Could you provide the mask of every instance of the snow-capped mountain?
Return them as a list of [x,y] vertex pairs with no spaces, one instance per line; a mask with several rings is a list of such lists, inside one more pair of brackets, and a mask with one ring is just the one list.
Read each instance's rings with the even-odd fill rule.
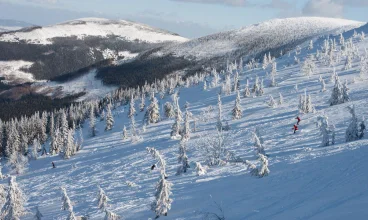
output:
[[34,25],[24,22],[20,21],[5,19],[0,19],[0,33],[3,32],[7,32],[19,30],[23,28],[28,27],[34,26]]
[[150,27],[146,25],[123,20],[112,20],[100,18],[83,18],[55,25],[43,27],[38,27],[30,30],[8,33],[0,35],[0,41],[7,42],[25,42],[31,44],[52,44],[54,38],[71,37],[75,37],[78,39],[83,39],[87,37],[100,37],[117,36],[128,41],[138,41],[152,43],[160,43],[169,41],[178,42],[183,42],[188,40],[185,38],[169,32],[155,28]]
[[312,38],[333,34],[338,34],[351,29],[359,27],[365,23],[355,21],[331,18],[311,17],[295,17],[297,18],[276,19],[252,25],[236,30],[223,32],[188,41],[181,44],[170,46],[164,49],[162,53],[172,53],[177,56],[181,56],[198,59],[209,59],[217,57],[222,57],[237,58],[241,56],[245,59],[252,58],[265,51],[274,51],[285,46],[285,50],[292,49],[295,45]]

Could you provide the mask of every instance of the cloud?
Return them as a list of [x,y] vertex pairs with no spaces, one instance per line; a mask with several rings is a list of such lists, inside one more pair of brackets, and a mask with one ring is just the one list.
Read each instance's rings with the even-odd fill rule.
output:
[[26,1],[32,3],[45,4],[55,4],[59,2],[59,0],[28,0]]
[[291,9],[289,8],[295,9],[295,5],[287,1],[283,0],[271,0],[271,2],[269,3],[264,5],[264,7],[268,8],[272,8],[277,9],[286,10]]
[[186,2],[195,3],[212,4],[221,4],[233,6],[240,6],[242,7],[246,6],[250,6],[254,5],[247,0],[171,0],[174,1]]
[[[336,0],[309,0],[306,4],[302,10],[303,15],[313,16],[334,17],[341,17],[343,16],[343,12],[344,6],[336,1]],[[339,1],[344,1],[342,0],[337,0]]]
[[358,7],[367,7],[368,5],[368,1],[366,0],[334,0],[332,1],[341,5],[347,6]]

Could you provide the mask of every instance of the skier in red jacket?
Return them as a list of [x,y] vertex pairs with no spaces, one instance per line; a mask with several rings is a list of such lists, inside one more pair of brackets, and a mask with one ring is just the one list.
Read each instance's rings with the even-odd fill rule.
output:
[[299,116],[298,116],[294,119],[297,119],[297,124],[298,126],[301,120]]
[[295,134],[298,129],[298,126],[296,125],[293,126],[294,134]]

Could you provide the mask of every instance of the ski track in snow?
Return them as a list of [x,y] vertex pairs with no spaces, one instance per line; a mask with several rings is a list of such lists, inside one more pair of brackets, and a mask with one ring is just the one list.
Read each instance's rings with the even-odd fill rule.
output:
[[[16,179],[28,197],[28,209],[38,206],[45,219],[65,219],[68,213],[60,210],[62,204],[60,187],[65,185],[77,215],[84,215],[88,213],[91,219],[103,219],[104,215],[97,208],[97,184],[103,188],[110,199],[110,209],[125,219],[144,219],[155,218],[150,208],[159,174],[158,170],[150,171],[150,166],[157,162],[146,152],[145,147],[156,147],[167,161],[167,172],[173,185],[171,197],[174,201],[166,219],[203,219],[203,213],[210,212],[221,214],[215,206],[215,202],[221,206],[227,219],[359,219],[368,214],[368,176],[364,174],[368,168],[366,157],[368,153],[368,139],[363,139],[355,142],[345,143],[345,133],[350,117],[346,107],[354,103],[359,118],[367,115],[367,79],[352,84],[353,78],[359,76],[359,60],[354,60],[353,69],[348,71],[342,71],[344,61],[335,67],[342,81],[348,79],[352,102],[330,107],[328,103],[333,85],[329,80],[332,70],[317,61],[317,72],[309,78],[301,73],[298,64],[283,68],[288,62],[293,63],[293,58],[286,55],[277,60],[278,68],[278,87],[265,89],[265,95],[261,97],[240,99],[244,118],[232,122],[230,113],[234,105],[236,94],[222,96],[224,119],[231,124],[233,136],[229,149],[242,158],[254,161],[256,158],[252,147],[251,132],[258,126],[264,139],[270,165],[270,175],[263,178],[257,178],[250,175],[245,166],[229,164],[221,167],[210,167],[206,175],[197,177],[192,166],[187,174],[176,177],[178,141],[170,139],[170,130],[173,120],[165,119],[157,124],[149,125],[144,133],[142,142],[133,143],[129,140],[122,140],[123,125],[129,126],[127,115],[128,106],[118,107],[114,112],[115,125],[112,131],[104,132],[105,122],[97,122],[98,135],[92,138],[88,135],[88,120],[83,130],[85,142],[82,150],[68,161],[56,156],[42,158],[30,162],[29,171]],[[200,113],[211,104],[217,112],[217,93],[221,87],[212,88],[207,91],[202,91],[202,84],[193,87],[180,89],[180,104],[182,108],[187,100],[190,104],[190,110],[196,117],[203,118]],[[198,131],[192,134],[188,146],[188,156],[190,161],[203,162],[204,155],[196,149],[196,144],[200,136],[215,130],[216,119],[212,118],[207,122],[198,121]],[[321,138],[315,124],[317,116],[325,113],[329,118],[329,122],[336,125],[336,145],[320,148]],[[291,130],[298,112],[299,95],[304,93],[305,88],[312,97],[312,102],[318,111],[314,114],[301,114],[300,131],[294,135]],[[259,70],[241,72],[241,84],[244,88],[246,78],[253,84],[256,75],[265,77],[265,70]],[[265,104],[271,94],[276,100],[280,91],[284,97],[284,104],[275,108],[270,108]],[[320,92],[319,74],[326,80],[326,92]],[[136,119],[141,128],[144,113],[139,112]],[[356,42],[361,48],[368,47],[368,39],[363,42]],[[127,187],[126,181],[133,181],[137,187]],[[167,97],[159,102],[161,107],[171,97]],[[304,60],[307,54],[305,48],[300,56]],[[56,169],[50,168],[53,160],[56,164]],[[299,90],[294,92],[294,87],[297,82]],[[266,77],[265,85],[269,84]],[[33,218],[29,216],[23,219]]]

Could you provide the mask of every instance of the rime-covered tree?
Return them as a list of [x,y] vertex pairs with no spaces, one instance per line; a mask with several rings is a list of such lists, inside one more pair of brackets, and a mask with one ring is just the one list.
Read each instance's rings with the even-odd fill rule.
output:
[[111,110],[111,106],[109,103],[107,106],[106,121],[106,126],[105,130],[111,130],[114,124],[114,120]]
[[73,133],[74,133],[72,129],[69,129],[69,131],[67,137],[67,142],[65,146],[64,147],[64,156],[63,154],[64,159],[68,159],[74,154],[75,150],[75,145]]
[[184,140],[189,140],[190,138],[190,111],[189,113],[188,108],[186,108],[184,123],[182,138]]
[[143,92],[141,96],[141,101],[139,107],[141,112],[143,112],[145,107],[145,95]]
[[260,140],[260,139],[256,133],[253,133],[253,136],[254,146],[256,154],[260,154],[265,155],[265,149],[263,145]]
[[129,104],[129,108],[128,117],[130,118],[134,116],[136,112],[135,107],[135,102],[134,97],[132,94],[130,100]]
[[103,109],[100,115],[100,121],[104,121],[105,119],[105,110]]
[[243,94],[244,97],[250,97],[251,93],[250,92],[249,85],[249,81],[247,80],[245,88]]
[[175,117],[175,113],[174,108],[170,102],[166,102],[164,106],[164,111],[166,119],[167,118],[173,118]]
[[308,47],[308,50],[312,50],[314,46],[313,44],[313,40],[311,40]]
[[238,91],[240,88],[239,74],[236,70],[236,72],[234,76],[234,82],[233,89],[234,91]]
[[206,174],[206,170],[205,169],[201,164],[200,162],[196,162],[196,169],[195,167],[196,171],[196,175],[199,176],[201,176]]
[[6,201],[4,205],[1,210],[2,218],[4,220],[15,220],[19,219],[26,214],[26,209],[25,211],[24,205],[26,201],[26,199],[23,193],[16,182],[16,178],[12,175],[9,180],[9,185],[8,187]]
[[281,93],[279,93],[279,98],[278,105],[282,105],[284,103],[284,99]]
[[322,147],[329,146],[330,144],[330,137],[329,137],[331,132],[329,128],[328,121],[328,120],[327,116],[318,116],[317,121],[317,127],[318,127],[320,131],[320,135],[322,136],[322,141],[321,145]]
[[258,154],[260,163],[261,163],[261,166],[258,173],[258,176],[261,177],[267,176],[270,172],[270,171],[268,167],[268,159],[265,155],[261,154]]
[[278,107],[277,106],[277,103],[274,99],[272,95],[270,95],[269,102],[267,103],[269,107],[274,108]]
[[103,189],[99,186],[98,189],[99,189],[98,198],[98,207],[100,210],[105,211],[108,206],[107,201],[108,203],[109,199],[106,195]]
[[265,53],[262,64],[262,68],[265,70],[268,66],[269,65],[267,56]]
[[222,105],[221,96],[222,95],[218,94],[218,112],[217,123],[217,127],[218,131],[222,130],[223,129],[222,118]]
[[33,141],[32,152],[32,158],[36,160],[38,159],[38,152],[41,147],[41,145],[37,138],[36,137]]
[[166,173],[166,162],[163,157],[160,153],[159,151],[152,147],[153,148],[147,147],[146,149],[155,160],[156,158],[160,169],[160,171],[165,177],[167,176]]
[[182,118],[182,112],[181,112],[178,100],[178,97],[176,97],[175,100],[175,106],[176,104],[175,113],[175,120],[173,126],[172,125],[171,137],[179,137],[181,132],[181,123],[183,119]]
[[[90,109],[89,120],[90,118],[89,125],[90,128],[91,134],[92,137],[96,136],[96,127],[95,129],[96,123],[95,117],[94,106],[92,105],[91,104]],[[66,134],[67,136],[67,133]]]
[[179,175],[183,173],[186,173],[187,169],[190,168],[188,160],[188,157],[186,153],[186,141],[183,139],[182,139],[179,144],[179,150],[178,163],[180,164],[179,168],[178,166],[177,175]]
[[62,208],[60,209],[71,212],[73,211],[73,207],[71,202],[68,196],[65,188],[63,187],[61,187],[62,193]]
[[326,86],[325,82],[323,78],[322,77],[320,81],[321,83],[321,90],[319,91],[324,92],[326,91]]
[[123,140],[127,139],[128,137],[128,135],[127,130],[125,125],[124,124],[123,131]]
[[[359,139],[361,139],[365,136],[364,135],[366,129],[365,120],[365,119],[364,116],[360,124],[359,125]],[[0,170],[1,172],[1,168]]]
[[302,67],[301,68],[302,73],[307,76],[309,77],[315,72],[315,68],[316,68],[315,64],[311,57],[308,57],[303,63]]
[[156,214],[156,218],[158,218],[161,216],[167,216],[168,212],[171,208],[171,203],[174,201],[170,198],[171,192],[172,183],[171,183],[165,179],[167,178],[162,174],[161,173],[159,181],[156,186],[155,201],[152,203],[151,208]]
[[349,53],[346,58],[344,69],[346,70],[350,70],[352,67],[352,57],[350,53]]
[[203,90],[206,91],[207,89],[207,82],[205,80],[203,83]]
[[237,97],[236,95],[235,105],[232,111],[232,115],[234,120],[236,120],[242,118],[242,109],[240,103],[240,94],[238,90],[237,93]]
[[346,142],[354,141],[359,139],[359,134],[358,121],[355,110],[355,106],[349,106],[348,108],[350,113],[352,116],[350,123],[347,129],[345,134],[346,140]]
[[348,91],[349,89],[347,85],[348,84],[346,79],[344,85],[343,83],[342,94],[342,102],[345,103],[350,101],[349,93]]
[[150,105],[148,107],[145,116],[145,120],[146,120],[148,124],[155,123],[156,123],[160,120],[160,116],[159,109],[158,101],[155,96],[153,98]]
[[[346,102],[346,96],[344,99],[344,88],[340,81],[340,80],[337,74],[335,73],[334,77],[335,83],[334,87],[332,91],[331,97],[329,101],[331,106],[334,105],[341,104],[345,102]],[[345,87],[345,91],[347,92],[347,87]]]
[[53,155],[58,154],[60,151],[61,146],[63,145],[60,132],[59,129],[60,128],[56,128],[52,136],[51,135],[51,139],[50,154]]

